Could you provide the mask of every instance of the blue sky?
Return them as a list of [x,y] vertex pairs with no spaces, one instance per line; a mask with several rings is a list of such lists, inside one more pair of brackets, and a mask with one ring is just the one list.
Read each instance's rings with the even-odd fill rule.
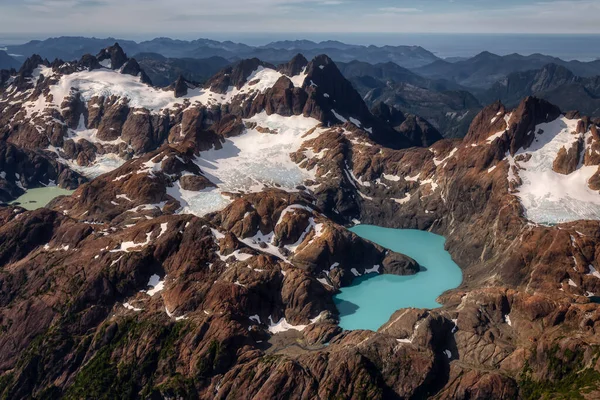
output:
[[0,0],[0,31],[5,34],[63,34],[139,36],[157,34],[188,36],[198,32],[208,33],[239,32],[417,32],[507,33],[600,33],[600,24],[596,21],[600,12],[600,0],[549,0],[543,1],[521,0],[394,0],[161,0]]

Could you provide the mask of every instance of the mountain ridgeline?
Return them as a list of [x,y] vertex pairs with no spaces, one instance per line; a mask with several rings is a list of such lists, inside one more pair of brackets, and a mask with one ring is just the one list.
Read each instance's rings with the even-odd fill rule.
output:
[[[188,41],[165,38],[157,38],[149,41],[139,42],[119,40],[124,51],[134,57],[155,86],[168,87],[180,77],[197,85],[201,85],[223,68],[244,59],[256,58],[274,65],[285,63],[299,53],[309,60],[324,53],[335,62],[341,72],[352,84],[370,108],[382,101],[406,114],[417,115],[426,120],[445,137],[464,137],[473,118],[487,104],[499,100],[513,106],[525,96],[532,95],[547,99],[565,110],[580,110],[591,116],[599,116],[597,80],[600,73],[600,62],[564,61],[558,58],[539,54],[524,56],[516,54],[500,56],[485,51],[471,58],[444,60],[417,46],[361,46],[332,41],[315,42],[304,40],[273,42],[263,46],[252,46],[228,41],[222,42],[206,39]],[[79,60],[83,55],[112,45],[116,39],[100,39],[77,37],[60,37],[6,47],[11,54],[21,54],[16,58],[0,53],[0,69],[18,68],[28,55],[38,54],[46,59]]]

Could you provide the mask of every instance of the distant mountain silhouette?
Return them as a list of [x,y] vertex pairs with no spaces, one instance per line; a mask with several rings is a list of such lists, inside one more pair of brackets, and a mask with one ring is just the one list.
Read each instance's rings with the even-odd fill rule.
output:
[[448,79],[467,87],[478,88],[488,88],[511,73],[516,72],[538,69],[548,64],[554,64],[562,66],[568,69],[576,75],[586,77],[600,75],[600,60],[590,62],[570,61],[565,61],[558,58],[539,54],[524,56],[517,54],[499,56],[486,51],[479,54],[467,60],[452,63],[444,60],[438,60],[427,66],[415,68],[413,72],[432,79]]
[[0,50],[0,70],[4,69],[8,70],[13,68],[17,69],[21,66],[21,62],[12,57],[5,51]]

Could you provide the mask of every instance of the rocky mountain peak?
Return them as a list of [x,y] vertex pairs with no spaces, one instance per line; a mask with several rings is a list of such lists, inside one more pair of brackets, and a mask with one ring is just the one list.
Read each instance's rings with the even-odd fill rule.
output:
[[273,65],[263,62],[256,58],[240,60],[237,64],[226,68],[213,77],[206,83],[205,87],[216,93],[225,94],[230,86],[239,89],[245,84],[252,73],[256,71],[259,67],[276,69]]
[[99,69],[102,67],[100,63],[97,58],[89,54],[83,55],[79,63],[81,67],[85,68],[90,71],[92,70]]
[[488,51],[483,51],[475,56],[474,59],[480,61],[491,61],[496,60],[501,58],[501,57]]
[[134,58],[132,58],[127,60],[125,64],[122,66],[121,73],[130,75],[135,76],[140,76],[141,82],[150,85],[152,85],[151,79],[147,75],[142,69],[138,63]]
[[570,82],[574,80],[575,76],[570,70],[562,66],[555,64],[547,64],[537,73],[531,87],[532,92],[539,92],[545,90],[551,89]]
[[32,77],[33,71],[41,65],[50,66],[48,60],[42,59],[42,57],[36,54],[35,54],[25,60],[18,73],[21,77]]
[[529,147],[535,138],[535,127],[540,124],[547,122],[554,121],[562,114],[559,108],[545,100],[529,96],[522,100],[520,104],[510,113],[504,105],[498,101],[484,108],[475,118],[465,138],[465,143],[478,143],[489,139],[492,135],[499,134],[503,132],[507,133],[507,149],[512,156],[521,148],[525,149]]
[[518,106],[510,112],[506,108],[500,101],[496,102],[484,108],[475,118],[465,139],[465,143],[478,143],[488,140],[495,135],[499,135],[506,132],[506,147],[503,151],[509,151],[512,156],[521,148],[526,149],[530,146],[535,138],[536,131],[535,130],[537,125],[553,121],[557,119],[561,114],[561,110],[556,106],[542,99],[529,96],[522,100]]
[[549,74],[555,76],[559,76],[567,78],[571,78],[571,77],[575,76],[573,72],[567,68],[563,66],[553,63],[551,63],[546,65],[540,70],[544,73]]
[[530,146],[535,137],[535,127],[539,124],[552,121],[558,118],[561,114],[561,110],[556,106],[542,99],[529,96],[522,101],[512,114],[509,123],[510,152],[513,156],[519,148],[526,148]]
[[339,123],[351,117],[366,122],[373,118],[362,98],[349,81],[344,77],[335,64],[327,55],[321,55],[314,58],[306,67],[306,77],[303,86],[307,91],[309,95],[313,94],[316,98],[316,100],[323,110],[331,110],[328,116],[328,121],[323,122]]
[[337,78],[338,76],[343,77],[343,76],[331,58],[324,54],[322,54],[315,57],[307,66],[307,74],[312,75],[317,79],[328,76]]
[[359,128],[368,132],[373,139],[379,143],[394,148],[402,148],[414,145],[407,137],[392,129],[390,125],[372,114],[361,96],[347,79],[343,75],[334,62],[326,55],[318,55],[306,66],[306,76],[303,86],[310,98],[323,113],[321,119],[324,124],[336,124],[349,122]]
[[179,76],[175,82],[169,87],[169,89],[174,91],[175,98],[179,98],[184,96],[187,95],[189,87],[188,81],[181,75],[179,75]]
[[31,86],[31,78],[33,78],[34,72],[40,65],[49,66],[48,60],[44,59],[40,56],[35,54],[25,61],[21,67],[16,77],[15,82],[16,87],[20,90],[24,90],[27,86]]
[[485,107],[482,111],[477,114],[472,123],[467,134],[464,139],[466,143],[477,143],[486,139],[494,133],[507,128],[506,123],[503,118],[498,118],[499,116],[503,117],[506,113],[506,107],[499,101],[497,101]]
[[308,64],[308,60],[300,53],[295,56],[287,63],[279,65],[278,71],[285,75],[290,76],[295,76],[301,73],[306,68]]
[[120,69],[128,60],[127,56],[119,44],[115,43],[114,45],[106,48],[100,51],[96,57],[100,63],[110,60],[110,69]]

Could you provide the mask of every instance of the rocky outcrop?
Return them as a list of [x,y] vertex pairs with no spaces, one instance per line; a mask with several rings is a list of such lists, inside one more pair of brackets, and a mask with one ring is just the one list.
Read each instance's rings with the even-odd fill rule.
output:
[[99,69],[102,67],[100,63],[97,58],[91,55],[84,55],[81,59],[79,65],[80,63],[80,66],[90,71],[94,70]]
[[180,75],[174,84],[173,87],[174,94],[176,98],[179,98],[184,96],[187,95],[189,86],[188,87],[188,82]]
[[558,151],[557,156],[553,163],[553,170],[558,173],[565,175],[568,175],[575,171],[580,161],[583,148],[583,140],[576,140],[568,150],[564,146]]
[[441,134],[430,124],[425,120],[417,116],[409,115],[403,123],[395,129],[410,139],[414,143],[419,146],[428,147],[432,145],[443,138]]
[[112,141],[117,140],[120,136],[124,125],[128,118],[130,111],[130,109],[126,102],[122,102],[119,98],[113,97],[106,99],[104,103],[102,117],[98,126],[98,130],[97,135],[99,139],[106,141]]
[[519,148],[526,148],[530,146],[535,136],[535,126],[545,122],[549,122],[554,120],[560,116],[561,112],[557,107],[543,100],[532,97],[525,98],[512,114],[509,123],[508,131],[508,136],[510,140],[509,147],[510,152],[513,156]]
[[277,114],[285,116],[299,115],[303,114],[307,106],[308,96],[305,91],[300,88],[294,87],[293,83],[286,76],[282,76],[271,89],[267,90],[264,94],[259,94],[253,102],[250,114],[254,114],[265,111],[269,114]]
[[115,43],[114,45],[104,49],[100,51],[96,57],[99,62],[110,61],[110,68],[116,70],[120,69],[127,63],[128,59],[125,53],[119,44]]
[[279,65],[277,70],[286,76],[291,77],[301,74],[305,69],[309,62],[302,54],[298,54],[292,58],[288,63]]
[[406,119],[406,117],[403,112],[383,102],[378,102],[371,110],[372,114],[394,127],[400,126]]
[[139,76],[142,83],[152,86],[152,82],[146,73],[142,69],[136,60],[130,57],[123,65],[121,69],[121,73],[130,75],[135,76]]
[[235,87],[239,89],[247,82],[250,75],[260,67],[275,68],[271,64],[265,63],[256,58],[243,60],[232,66],[226,68],[212,78],[206,83],[205,87],[216,93],[224,94],[229,87]]
[[[202,174],[198,166],[192,161],[194,148],[192,144],[175,147],[166,145],[141,157],[131,160],[110,173],[105,174],[78,188],[74,196],[62,200],[54,207],[67,209],[69,215],[83,216],[86,220],[107,223],[117,218],[135,217],[135,213],[124,215],[129,210],[137,210],[140,206],[147,211],[154,211],[158,209],[167,214],[171,214],[184,206],[179,197],[175,198],[167,193],[179,193],[177,188],[185,186],[189,191],[198,191],[204,188],[214,186]],[[185,179],[185,184],[179,181],[185,176],[190,176]]]
[[[335,224],[330,223],[324,219],[310,205],[309,198],[277,190],[272,190],[251,195],[236,200],[215,217],[214,222],[234,235],[245,243],[252,243],[257,249],[270,248],[283,259],[288,259],[295,265],[318,276],[322,276],[336,287],[345,286],[352,282],[355,274],[351,273],[353,269],[361,274],[377,265],[381,272],[402,275],[413,274],[419,271],[419,265],[413,260],[405,256],[388,251],[378,246],[363,240],[354,234]],[[269,238],[268,242],[259,238]]]
[[464,139],[466,143],[478,143],[483,141],[495,133],[506,130],[509,126],[506,120],[507,111],[504,105],[500,102],[496,102],[484,108],[474,119],[467,134]]
[[407,137],[411,142],[417,146],[428,147],[443,138],[441,134],[430,124],[424,119],[418,116],[410,114],[405,116],[401,111],[382,102],[374,106],[371,112],[380,119],[384,121],[391,126],[398,132]]
[[14,84],[18,91],[22,91],[26,90],[35,85],[36,82],[34,82],[33,75],[34,70],[40,65],[44,65],[49,66],[49,61],[42,59],[39,55],[35,54],[25,60],[25,61],[19,70],[15,79]]
[[543,100],[533,97],[527,97],[521,102],[517,108],[509,114],[502,103],[495,103],[485,108],[474,120],[464,141],[475,144],[484,141],[493,135],[500,132],[506,132],[506,143],[507,149],[513,157],[519,149],[527,149],[533,141],[536,133],[535,128],[537,125],[557,119],[561,114],[560,110],[555,106]]

